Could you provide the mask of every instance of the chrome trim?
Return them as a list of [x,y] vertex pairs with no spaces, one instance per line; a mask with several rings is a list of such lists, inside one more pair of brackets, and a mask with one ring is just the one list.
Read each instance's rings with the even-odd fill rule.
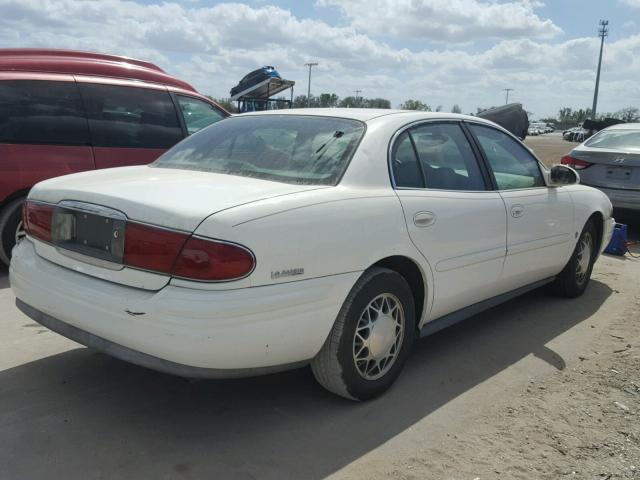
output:
[[127,221],[128,217],[121,211],[108,207],[100,205],[84,202],[72,200],[64,200],[54,205],[57,207],[78,211],[90,213],[92,214],[119,220]]

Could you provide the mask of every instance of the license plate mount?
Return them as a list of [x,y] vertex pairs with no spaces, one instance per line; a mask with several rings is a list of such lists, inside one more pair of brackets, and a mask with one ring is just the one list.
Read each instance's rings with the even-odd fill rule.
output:
[[607,166],[607,170],[606,174],[607,178],[615,180],[630,180],[632,173],[632,167]]
[[119,264],[123,264],[126,217],[119,212],[113,213],[104,209],[92,210],[71,208],[61,205],[55,209],[52,221],[52,242],[60,249],[70,251],[109,262]]

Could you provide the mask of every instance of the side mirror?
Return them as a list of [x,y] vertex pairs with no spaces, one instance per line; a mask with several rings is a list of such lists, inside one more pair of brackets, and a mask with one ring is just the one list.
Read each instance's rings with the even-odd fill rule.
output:
[[556,187],[573,184],[579,183],[580,179],[579,174],[572,168],[565,165],[555,165],[551,167],[549,175],[550,185]]

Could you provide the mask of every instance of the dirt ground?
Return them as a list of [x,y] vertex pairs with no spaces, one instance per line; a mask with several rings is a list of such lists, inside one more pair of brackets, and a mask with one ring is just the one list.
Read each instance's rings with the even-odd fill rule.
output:
[[413,479],[456,480],[514,479],[640,479],[640,259],[604,256],[599,259],[586,295],[574,300],[558,299],[538,290],[483,313],[449,329],[417,342],[402,377],[384,397],[360,405],[331,395],[316,385],[308,368],[252,379],[192,382],[137,367],[88,350],[41,327],[17,311],[5,271],[0,272],[0,479],[307,479]]
[[561,157],[569,153],[579,143],[568,142],[563,140],[560,132],[554,132],[554,133],[535,136],[530,136],[525,139],[525,143],[529,146],[544,163],[549,166],[560,163]]

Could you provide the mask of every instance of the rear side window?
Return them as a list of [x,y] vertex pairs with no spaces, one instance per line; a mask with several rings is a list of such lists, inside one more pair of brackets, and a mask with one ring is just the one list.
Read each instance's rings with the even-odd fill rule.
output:
[[411,128],[400,135],[394,144],[392,152],[392,168],[396,187],[467,191],[481,191],[486,189],[483,177],[473,150],[460,126],[456,123],[430,123]]
[[190,135],[209,125],[226,118],[221,112],[212,105],[201,100],[186,96],[176,95],[184,119],[188,134]]
[[87,113],[93,146],[99,147],[160,148],[169,148],[183,138],[176,111],[168,92],[160,90],[120,86],[84,83],[79,85]]
[[27,80],[0,81],[0,142],[7,143],[54,144],[65,145],[89,145],[87,124],[77,86],[74,82]]

